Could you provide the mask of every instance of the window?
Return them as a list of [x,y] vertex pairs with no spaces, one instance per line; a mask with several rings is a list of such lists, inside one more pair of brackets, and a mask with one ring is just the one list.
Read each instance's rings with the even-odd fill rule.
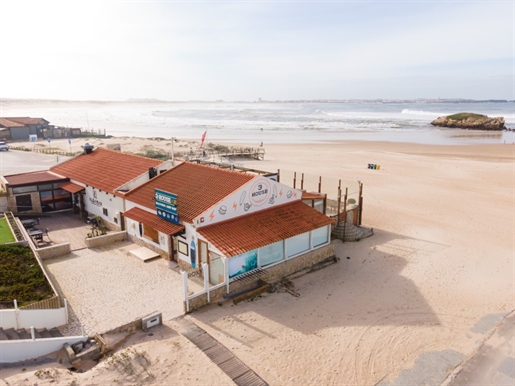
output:
[[313,248],[327,243],[329,241],[328,236],[329,238],[328,226],[324,226],[326,227],[319,228],[312,231],[312,242]]
[[28,195],[24,195],[16,196],[16,201],[17,211],[19,212],[30,211],[33,209],[31,195],[27,194]]
[[146,224],[143,228],[143,235],[148,238],[155,242],[155,243],[159,243],[159,239],[158,232],[157,230],[147,225]]
[[37,186],[25,186],[21,187],[14,187],[12,188],[13,194],[16,194],[25,193],[37,191]]
[[286,240],[286,256],[291,257],[310,249],[310,231],[305,233],[292,237]]
[[53,189],[53,185],[51,184],[41,184],[37,186],[40,191],[51,190]]
[[107,208],[103,208],[103,215],[107,217],[108,215],[108,209]]
[[281,241],[268,245],[264,247],[260,248],[258,254],[259,266],[264,267],[273,263],[280,261],[284,259],[284,241]]
[[224,270],[224,265],[220,255],[210,251],[209,254],[209,280],[212,285],[216,285],[224,282],[225,271]]

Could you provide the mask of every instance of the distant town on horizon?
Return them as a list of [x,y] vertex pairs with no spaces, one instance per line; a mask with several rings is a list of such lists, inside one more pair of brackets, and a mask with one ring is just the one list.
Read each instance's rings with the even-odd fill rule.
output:
[[515,100],[499,99],[472,99],[450,98],[436,98],[396,99],[381,98],[375,99],[310,99],[278,100],[267,100],[260,98],[252,101],[242,100],[225,100],[221,99],[213,100],[166,100],[151,98],[131,98],[124,100],[93,100],[53,99],[31,98],[0,98],[0,104],[5,103],[100,103],[104,104],[115,103],[253,103],[251,104],[260,103],[384,103],[477,103],[505,103],[514,102]]

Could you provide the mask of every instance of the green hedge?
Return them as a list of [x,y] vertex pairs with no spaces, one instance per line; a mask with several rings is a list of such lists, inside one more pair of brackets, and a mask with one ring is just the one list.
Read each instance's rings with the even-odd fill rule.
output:
[[16,299],[19,307],[35,301],[40,301],[54,296],[53,291],[30,248],[19,245],[4,245],[0,247],[0,302],[8,302]]

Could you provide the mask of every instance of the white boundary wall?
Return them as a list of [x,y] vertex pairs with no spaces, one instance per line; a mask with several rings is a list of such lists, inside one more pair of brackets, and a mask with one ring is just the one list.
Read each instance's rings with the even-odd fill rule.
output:
[[60,326],[66,325],[68,322],[68,308],[66,298],[64,301],[65,307],[54,309],[18,309],[16,301],[14,301],[15,307],[14,309],[0,310],[0,327],[4,329],[14,328],[15,329],[20,329],[33,327],[38,328],[45,328],[49,329]]
[[81,336],[62,337],[52,338],[30,339],[7,341],[0,341],[0,363],[13,363],[40,357],[41,356],[60,350],[66,342],[70,345],[89,339],[87,335]]

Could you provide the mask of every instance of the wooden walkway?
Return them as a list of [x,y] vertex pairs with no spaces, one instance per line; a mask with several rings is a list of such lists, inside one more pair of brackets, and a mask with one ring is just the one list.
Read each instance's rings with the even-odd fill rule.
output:
[[224,346],[205,331],[194,323],[183,318],[176,321],[181,325],[179,332],[199,348],[207,356],[239,386],[268,386],[268,384],[246,365],[236,357]]

